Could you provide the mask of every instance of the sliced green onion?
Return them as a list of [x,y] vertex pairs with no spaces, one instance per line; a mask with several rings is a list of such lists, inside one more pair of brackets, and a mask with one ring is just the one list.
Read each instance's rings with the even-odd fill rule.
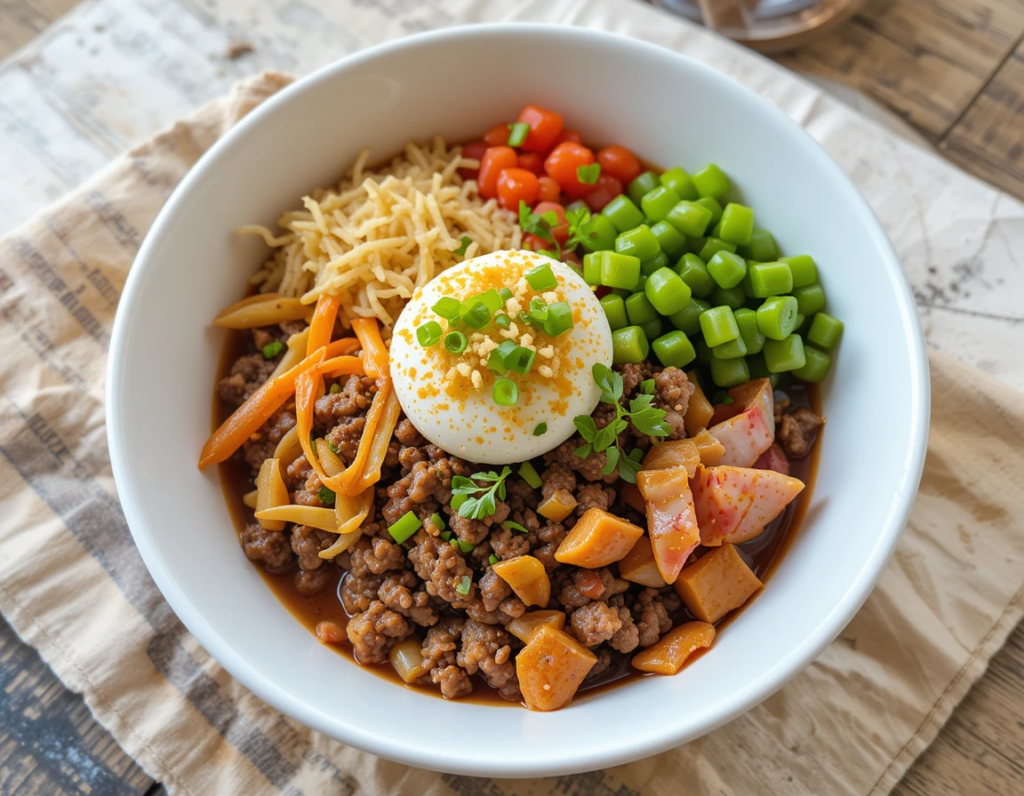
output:
[[596,183],[601,172],[601,167],[599,163],[594,163],[589,165],[582,165],[577,167],[577,178],[580,182],[588,185],[592,185]]
[[457,331],[447,332],[444,338],[444,345],[447,350],[453,354],[460,354],[464,352],[468,344],[468,340],[463,333]]
[[336,455],[340,455],[340,449],[335,443],[328,441],[328,446],[332,453]]
[[460,552],[465,553],[471,552],[475,546],[471,543],[460,540],[451,540],[456,543],[456,545]]
[[444,318],[450,322],[452,322],[459,317],[461,310],[461,302],[451,297],[442,297],[432,307],[434,313]]
[[554,290],[558,285],[557,280],[552,271],[550,264],[543,264],[525,273],[525,279],[534,290],[541,291]]
[[492,566],[499,562],[499,558],[495,555],[491,554],[488,559],[488,563]]
[[422,526],[420,519],[416,516],[414,512],[409,511],[387,529],[389,533],[397,543],[402,544],[415,534]]
[[495,325],[502,329],[509,330],[511,323],[511,319],[506,313],[499,313],[494,316],[494,321]]
[[542,299],[534,297],[530,303],[530,308],[527,314],[528,321],[535,326],[542,327],[548,318],[549,308],[547,304]]
[[443,518],[439,513],[434,513],[430,519],[433,525],[440,531],[446,530],[446,525]]
[[342,392],[342,388],[339,383],[335,383],[330,386],[329,393],[332,394],[337,394]]
[[502,358],[497,349],[491,352],[486,363],[486,367],[492,372],[500,376],[506,375],[508,371],[507,367],[503,363]]
[[498,291],[494,289],[490,289],[469,299],[466,303],[469,307],[479,304],[486,306],[492,315],[500,310],[503,306],[503,302]]
[[511,147],[519,147],[525,142],[531,130],[530,124],[521,122],[510,124],[510,130],[507,145]]
[[546,422],[538,423],[533,432],[533,436],[541,436],[547,432],[548,428]]
[[428,321],[417,328],[416,332],[417,340],[422,347],[429,347],[434,345],[440,341],[443,333],[442,327],[435,321]]
[[522,463],[519,468],[518,473],[529,486],[534,489],[540,488],[542,484],[542,480],[531,462],[527,461]]
[[[445,529],[439,536],[445,541],[450,541],[452,537],[452,532]],[[465,497],[464,495],[459,497]],[[454,500],[453,503],[454,505]]]
[[517,403],[519,395],[518,387],[514,381],[506,378],[499,378],[495,380],[492,394],[495,402],[502,406],[512,406]]
[[459,256],[463,256],[466,252],[472,241],[470,237],[465,235],[461,237],[461,244],[458,249],[453,252],[454,255]]
[[318,491],[318,496],[321,502],[325,506],[332,506],[335,504],[336,496],[335,492],[322,485]]
[[480,329],[487,325],[491,318],[491,312],[485,304],[481,303],[476,303],[463,314],[462,319],[466,324],[475,329]]
[[513,297],[513,292],[507,287],[503,287],[496,290],[503,305],[510,299]]
[[469,575],[464,575],[459,585],[454,588],[461,595],[465,596],[469,594],[472,586],[472,581]]
[[263,346],[261,351],[266,361],[274,358],[280,354],[284,350],[285,346],[281,341],[274,341]]
[[543,328],[546,333],[551,336],[558,336],[572,329],[573,325],[572,309],[568,302],[563,301],[552,304],[547,307],[547,317],[543,323]]
[[655,394],[655,381],[653,378],[647,379],[641,382],[639,386],[641,393],[651,395]]
[[502,527],[508,530],[513,530],[528,534],[530,533],[529,529],[520,524],[510,520],[507,520],[501,523]]
[[515,350],[505,358],[504,363],[507,368],[521,374],[528,374],[536,357],[536,352],[521,346],[516,346]]

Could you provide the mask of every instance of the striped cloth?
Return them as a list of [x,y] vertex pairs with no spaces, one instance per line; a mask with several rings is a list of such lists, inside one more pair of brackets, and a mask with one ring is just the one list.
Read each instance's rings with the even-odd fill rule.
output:
[[[788,794],[887,793],[932,738],[1021,617],[1024,569],[1024,496],[1019,451],[1024,443],[1024,405],[1019,394],[941,354],[932,353],[933,426],[921,493],[894,559],[868,602],[842,635],[804,673],[753,711],[699,741],[644,761],[602,772],[547,780],[499,781],[431,773],[384,761],[318,735],[273,710],[236,683],[192,638],[167,606],[146,572],[119,509],[107,456],[103,407],[105,354],[120,289],[146,231],[172,190],[202,153],[249,110],[288,82],[280,75],[266,74],[240,84],[231,94],[118,159],[99,176],[0,241],[0,608],[17,631],[85,701],[122,746],[173,793],[400,794],[487,796],[676,794],[683,782],[689,794],[742,794],[784,789]],[[908,195],[925,191],[951,213],[982,190],[995,194],[757,59],[730,51],[733,69],[806,125],[862,186],[900,246],[899,230],[919,236]],[[903,177],[886,181],[876,168],[897,152]],[[714,39],[679,27],[691,54]],[[1022,214],[1018,205],[1003,199],[1003,213]]]

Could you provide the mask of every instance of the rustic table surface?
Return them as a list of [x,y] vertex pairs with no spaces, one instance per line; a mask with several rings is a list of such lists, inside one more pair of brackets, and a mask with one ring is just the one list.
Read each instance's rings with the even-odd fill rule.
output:
[[[870,0],[852,20],[799,50],[777,57],[786,66],[853,88],[903,118],[941,153],[967,171],[1024,200],[1024,0]],[[163,792],[93,720],[81,698],[65,689],[31,648],[26,647],[0,617],[0,794],[155,794]],[[1024,631],[1019,627],[928,750],[917,761],[895,791],[901,796],[942,796],[946,794],[1007,794],[1024,792]],[[0,60],[32,40],[48,25],[75,6],[79,0],[0,0]]]

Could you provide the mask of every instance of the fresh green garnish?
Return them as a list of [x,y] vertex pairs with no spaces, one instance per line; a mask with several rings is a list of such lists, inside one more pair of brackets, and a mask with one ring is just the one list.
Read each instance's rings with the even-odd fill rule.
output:
[[474,548],[473,544],[459,540],[455,538],[451,538],[450,541],[451,546],[463,553],[471,552]]
[[452,532],[446,530],[441,533],[440,536],[444,541],[450,541],[452,538]]
[[443,518],[439,513],[434,513],[430,519],[433,525],[440,531],[446,530],[446,525]]
[[405,542],[417,532],[423,526],[418,517],[411,511],[409,511],[387,529],[389,533],[397,543],[401,544]]
[[420,325],[416,330],[417,340],[422,347],[429,347],[434,345],[440,341],[443,333],[442,327],[435,321],[428,321]]
[[515,382],[507,378],[497,378],[494,383],[492,393],[493,400],[499,405],[508,407],[513,406],[517,403],[519,395],[518,387]]
[[572,209],[567,210],[566,215],[569,233],[565,248],[570,251],[575,250],[576,247],[587,238],[587,233],[584,228],[588,224],[591,219],[591,212],[585,207]]
[[527,461],[521,464],[518,473],[531,488],[536,489],[542,487],[542,480],[531,462]]
[[[457,476],[452,477],[452,496],[465,496],[457,510],[460,516],[472,519],[480,519],[493,515],[496,510],[496,499],[504,500],[506,496],[505,480],[511,472],[511,468],[505,466],[500,475],[493,471],[474,473],[471,477]],[[492,485],[488,487],[479,486],[475,481],[481,481]]]
[[537,425],[533,431],[533,436],[541,436],[547,432],[548,428],[546,422],[542,422]]
[[336,455],[340,455],[340,450],[338,446],[334,443],[328,440],[328,448]]
[[519,207],[519,224],[525,233],[532,234],[552,244],[555,248],[556,254],[555,258],[560,260],[562,251],[561,247],[554,237],[552,230],[559,222],[557,214],[553,211],[548,211],[542,215],[534,214],[527,204],[521,200]]
[[601,167],[599,163],[594,163],[589,165],[582,165],[577,167],[577,177],[580,182],[585,184],[592,185],[596,183],[601,172]]
[[276,357],[284,350],[285,346],[281,341],[274,341],[263,346],[261,350],[265,360],[270,360]]
[[454,589],[461,595],[465,596],[469,594],[472,586],[472,581],[469,575],[464,575],[462,578],[460,583]]
[[444,338],[444,346],[451,354],[460,354],[464,352],[468,344],[468,340],[463,333],[456,331],[451,331],[446,334]]
[[548,264],[543,264],[525,273],[525,278],[528,283],[534,290],[542,292],[555,289],[558,285],[557,280]]
[[499,562],[499,560],[497,556],[493,554],[491,554],[488,559],[488,563],[492,566]]
[[329,393],[332,394],[337,394],[342,392],[342,388],[339,383],[335,383],[330,386]]
[[500,328],[507,330],[511,324],[511,320],[507,314],[503,313],[499,313],[494,316],[494,324]]
[[469,236],[465,235],[461,237],[461,244],[458,248],[452,253],[457,256],[464,256],[469,247],[472,242]]
[[442,297],[432,307],[434,313],[446,319],[450,324],[455,322],[459,317],[461,310],[461,302],[451,297]]
[[510,520],[503,521],[500,525],[508,530],[514,530],[523,533],[528,534],[530,533],[529,529],[520,524]]
[[519,147],[524,143],[531,129],[530,125],[526,123],[518,122],[510,125],[510,132],[507,144],[511,147]]
[[620,403],[623,393],[622,375],[597,362],[591,370],[596,383],[602,389],[601,402],[613,405],[616,410],[616,418],[599,430],[592,416],[581,415],[574,418],[574,424],[586,443],[574,451],[577,456],[585,458],[593,452],[605,452],[607,459],[601,475],[608,475],[618,470],[620,477],[629,483],[634,483],[641,464],[628,456],[624,456],[618,442],[618,435],[631,424],[642,434],[657,437],[668,436],[673,430],[665,420],[665,411],[652,406],[653,395],[643,394],[631,399],[628,411]]
[[336,500],[336,496],[334,492],[325,486],[321,486],[318,492],[318,496],[321,502],[324,506],[333,506]]
[[481,329],[489,323],[491,319],[491,313],[487,306],[483,302],[472,305],[463,315],[462,319],[466,324],[475,329]]
[[656,387],[655,380],[651,378],[642,381],[639,386],[640,392],[649,395],[654,395]]

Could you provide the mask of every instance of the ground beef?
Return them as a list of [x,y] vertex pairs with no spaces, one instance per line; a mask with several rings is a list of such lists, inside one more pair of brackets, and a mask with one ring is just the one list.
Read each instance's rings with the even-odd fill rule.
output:
[[421,650],[424,660],[424,668],[428,671],[431,682],[439,686],[443,696],[448,699],[454,699],[467,694],[474,690],[468,673],[456,664],[457,652],[465,621],[461,619],[445,618],[427,631]]
[[316,401],[314,409],[314,426],[330,429],[343,418],[347,418],[366,412],[369,408],[376,390],[375,380],[369,377],[353,375],[347,378],[340,392],[328,392]]
[[521,532],[503,528],[496,528],[490,532],[489,542],[494,554],[501,560],[505,560],[530,553],[530,547],[528,537]]
[[337,538],[337,534],[332,534],[304,525],[294,525],[291,534],[291,547],[298,558],[300,567],[306,570],[312,570],[319,569],[325,562],[318,554],[332,545]]
[[422,586],[422,582],[411,572],[406,570],[401,572],[390,572],[385,575],[378,591],[378,597],[388,608],[412,620],[415,624],[426,627],[434,625],[438,620],[438,611],[431,603],[430,597]]
[[564,463],[555,461],[546,469],[541,477],[542,483],[542,496],[546,499],[561,491],[573,493],[576,488],[576,479],[573,473]]
[[366,424],[365,416],[342,418],[336,425],[332,425],[325,438],[336,449],[338,458],[347,466],[352,463],[356,458]]
[[450,529],[455,536],[461,541],[475,545],[483,541],[488,535],[491,527],[480,520],[476,520],[463,517],[456,513],[450,516],[448,523]]
[[564,524],[549,521],[536,532],[530,534],[530,541],[534,549],[532,554],[543,563],[547,572],[551,572],[562,565],[554,557],[558,547],[569,532]]
[[383,580],[382,576],[371,574],[357,576],[349,573],[344,576],[341,586],[340,595],[344,609],[349,616],[368,610],[371,603],[378,595],[378,591]]
[[669,612],[655,589],[647,588],[638,595],[632,609],[639,635],[639,645],[645,647],[649,647],[658,641],[661,636],[671,630],[673,623]]
[[479,581],[480,594],[485,610],[490,611],[496,610],[502,601],[512,593],[511,587],[489,567]]
[[267,531],[257,522],[252,522],[245,525],[240,540],[245,554],[250,560],[263,562],[269,571],[278,571],[288,566],[293,561],[293,554],[287,534],[277,531]]
[[393,645],[407,636],[411,631],[410,625],[404,617],[387,608],[381,601],[373,601],[365,612],[354,615],[350,620],[346,629],[349,641],[352,645],[355,659],[359,664],[381,663],[387,660],[387,655]]
[[774,404],[774,417],[776,428],[780,425],[784,414],[788,410],[792,403],[791,399],[787,395],[781,391],[776,390],[773,394]]
[[317,474],[309,467],[309,472],[306,480],[301,487],[295,490],[292,495],[292,503],[299,505],[305,505],[315,507],[322,507],[323,503],[319,493],[323,485],[318,474]]
[[425,440],[416,429],[410,420],[404,418],[398,424],[394,433],[395,438],[402,444],[408,446],[417,448],[425,444]]
[[466,608],[476,595],[476,585],[471,583],[469,592],[464,595],[458,592],[457,588],[464,582],[462,578],[469,577],[472,582],[473,573],[463,556],[446,541],[419,532],[415,538],[417,543],[407,554],[420,578],[427,582],[426,589],[429,594],[440,598],[457,608]]
[[593,508],[607,511],[615,501],[616,493],[614,489],[596,484],[587,484],[578,490],[576,494],[577,505],[575,510],[577,515],[581,516],[587,511]]
[[466,614],[472,619],[483,624],[496,625],[504,625],[516,618],[522,616],[526,611],[526,606],[519,597],[511,596],[500,602],[496,609],[492,610],[487,609],[481,597],[477,596],[465,606]]
[[805,456],[810,450],[820,429],[824,424],[824,420],[809,409],[799,408],[794,411],[783,415],[777,431],[777,440],[781,447],[787,455],[793,458],[799,458]]
[[611,653],[606,649],[595,650],[597,657],[597,661],[584,678],[584,682],[590,681],[595,679],[601,675],[610,667],[612,659]]
[[293,492],[304,488],[310,476],[315,474],[305,455],[301,455],[285,467],[284,479],[289,490]]
[[267,361],[261,353],[255,353],[241,357],[234,363],[228,376],[220,380],[218,387],[218,394],[221,399],[231,406],[239,406],[252,395],[269,377],[276,367],[276,362],[272,360]]
[[578,608],[571,613],[569,626],[573,634],[580,642],[589,647],[594,647],[612,638],[622,627],[622,622],[616,609],[601,600],[587,604]]
[[309,596],[320,592],[330,583],[333,573],[327,568],[320,568],[308,570],[300,568],[295,574],[294,579],[294,583],[297,590],[300,594]]
[[404,568],[403,551],[398,545],[378,537],[370,539],[365,536],[351,548],[350,557],[350,571],[359,578],[371,573],[379,575],[389,570],[400,569]]
[[632,363],[627,363],[618,368],[619,372],[623,379],[623,392],[625,396],[632,395],[637,389],[642,382],[653,377],[654,370],[650,364],[646,361],[638,364]]
[[296,424],[294,412],[282,409],[274,413],[271,417],[257,432],[244,443],[242,448],[245,461],[253,470],[258,472],[264,460],[273,456],[279,442]]
[[602,452],[593,452],[585,457],[576,456],[575,451],[583,442],[579,436],[573,436],[563,444],[544,455],[544,461],[549,467],[554,464],[561,464],[578,473],[588,481],[603,481],[610,483],[618,479],[616,472],[605,476],[601,472],[607,463],[606,453]]
[[470,674],[481,673],[490,685],[507,698],[518,698],[519,692],[509,633],[500,628],[470,620],[465,624],[462,634],[462,645],[457,655],[457,664]]

